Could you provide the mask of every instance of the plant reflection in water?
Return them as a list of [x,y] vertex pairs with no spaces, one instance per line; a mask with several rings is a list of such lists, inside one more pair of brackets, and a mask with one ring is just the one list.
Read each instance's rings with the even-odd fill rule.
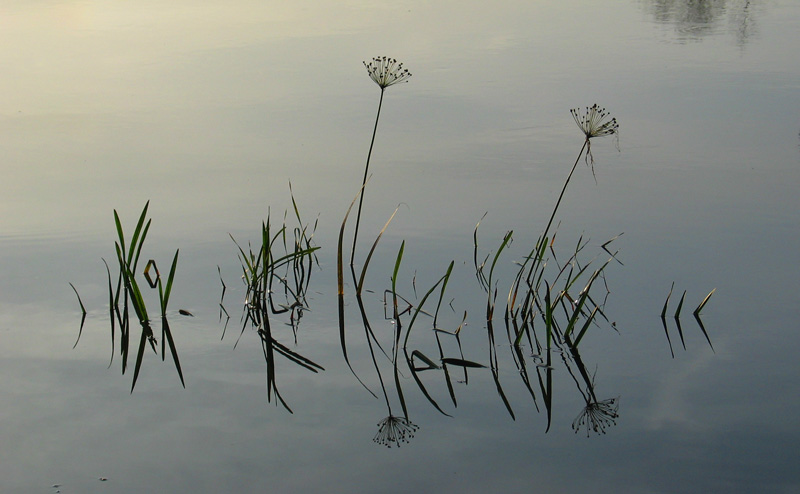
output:
[[[618,137],[619,125],[604,109],[594,104],[582,110],[569,110],[583,135],[584,142],[562,188],[549,219],[534,245],[516,263],[503,293],[507,293],[504,309],[498,310],[498,296],[508,263],[498,262],[512,247],[514,232],[508,230],[493,253],[481,253],[478,244],[478,222],[473,233],[473,262],[479,290],[485,295],[485,308],[480,317],[485,326],[487,351],[483,357],[466,356],[462,340],[468,317],[465,309],[462,317],[448,322],[441,316],[442,305],[449,305],[455,315],[454,301],[444,304],[446,291],[454,276],[455,259],[451,261],[439,279],[417,300],[415,273],[412,283],[414,297],[403,296],[398,289],[405,250],[405,240],[399,246],[390,280],[392,285],[384,289],[384,318],[391,321],[391,334],[378,334],[370,320],[371,309],[364,302],[366,274],[376,248],[399,208],[394,211],[375,239],[359,271],[354,264],[363,195],[368,182],[368,173],[345,215],[339,231],[337,255],[338,322],[343,359],[358,381],[373,397],[379,398],[352,366],[346,342],[350,326],[345,313],[343,242],[350,212],[359,200],[350,264],[355,299],[369,355],[389,415],[379,422],[374,442],[389,447],[408,443],[420,428],[412,422],[401,376],[410,375],[427,402],[444,416],[451,416],[431,389],[431,381],[442,379],[453,408],[459,407],[453,380],[468,386],[471,372],[489,372],[505,410],[516,420],[512,398],[501,381],[501,367],[512,364],[538,412],[541,403],[546,414],[546,433],[552,424],[554,373],[564,370],[574,381],[585,405],[571,428],[604,435],[619,419],[619,397],[599,400],[595,392],[595,376],[589,374],[578,350],[590,328],[616,329],[603,310],[609,293],[604,271],[613,262],[623,264],[609,247],[621,234],[610,239],[587,261],[585,251],[590,242],[581,236],[563,259],[564,249],[556,241],[557,231],[551,229],[569,183],[582,156],[594,175],[591,139],[608,136]],[[292,193],[292,205],[296,226],[287,226],[285,213],[282,225],[275,227],[270,216],[261,225],[259,244],[245,248],[236,242],[246,291],[241,330],[235,347],[249,328],[259,336],[266,365],[267,398],[293,412],[277,388],[277,355],[316,374],[324,367],[290,348],[273,323],[275,317],[287,317],[296,344],[298,324],[308,306],[306,296],[315,263],[319,266],[313,238],[318,223],[304,224]],[[146,341],[155,351],[157,343],[135,274],[142,246],[150,225],[146,204],[127,249],[119,216],[114,211],[118,235],[116,250],[120,272],[115,290],[107,263],[112,347],[117,323],[120,327],[123,374],[127,365],[130,326],[129,302],[142,327],[131,391],[137,382]],[[162,361],[168,346],[183,385],[183,375],[167,317],[167,307],[178,260],[177,250],[165,284],[153,259],[143,272],[151,287],[158,288],[162,320]],[[386,62],[393,78],[383,86],[379,70],[366,66],[381,89],[407,80],[410,74],[392,59],[380,57],[373,62]],[[223,292],[220,302],[220,320],[228,314],[223,302],[226,287],[219,269]],[[711,294],[695,309],[695,318],[710,343],[698,314]],[[683,297],[674,317],[683,341],[679,318]],[[391,403],[399,404],[403,414],[395,414]],[[600,255],[606,259],[597,267],[592,267]],[[73,286],[82,310],[86,312],[77,290]],[[510,348],[509,354],[500,354],[498,348]],[[470,332],[469,339],[483,338]],[[553,356],[561,356],[562,367]],[[494,327],[502,321],[503,331]],[[387,383],[391,373],[394,387]]]
[[[254,251],[250,246],[247,252],[234,240],[239,250],[239,258],[243,272],[242,279],[246,288],[242,328],[235,347],[248,327],[255,330],[259,336],[267,369],[267,395],[270,402],[275,398],[288,412],[292,411],[278,390],[276,375],[276,356],[280,355],[292,362],[315,373],[325,368],[279,342],[269,316],[289,314],[289,322],[296,342],[298,324],[307,305],[306,294],[319,247],[313,245],[313,236],[317,225],[304,225],[292,193],[292,203],[297,225],[291,229],[291,238],[285,221],[277,231],[273,230],[270,216],[262,224],[259,247]],[[277,300],[280,295],[282,304]]]

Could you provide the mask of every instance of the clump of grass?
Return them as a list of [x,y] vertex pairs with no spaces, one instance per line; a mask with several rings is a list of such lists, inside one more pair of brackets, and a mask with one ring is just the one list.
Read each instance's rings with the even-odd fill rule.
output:
[[292,193],[292,203],[297,225],[290,229],[286,223],[286,214],[282,224],[276,230],[273,226],[270,215],[262,222],[259,245],[255,250],[251,247],[246,251],[231,237],[238,249],[242,270],[242,278],[246,289],[242,327],[237,344],[248,327],[253,328],[259,336],[267,368],[267,388],[268,402],[274,397],[288,412],[293,413],[277,388],[276,356],[280,355],[291,362],[316,373],[324,368],[280,342],[270,317],[287,314],[296,341],[298,325],[304,311],[309,309],[306,297],[313,267],[317,263],[316,252],[320,247],[314,245],[312,240],[316,225],[303,224],[295,199]]
[[[716,290],[714,288],[700,303],[695,309],[692,314],[702,333],[706,339],[713,352],[713,346],[707,331],[700,317],[700,313]],[[686,345],[680,318],[687,291],[684,291],[679,302],[674,314],[673,318],[682,346],[686,351]],[[675,357],[667,325],[666,314],[674,286],[673,282],[664,304],[661,314],[662,327],[663,327],[668,343],[672,357]]]
[[[117,237],[115,244],[118,272],[116,287],[112,280],[111,268],[104,258],[108,282],[109,317],[111,333],[112,353],[109,366],[113,363],[116,341],[116,330],[119,326],[122,375],[126,372],[130,353],[132,332],[131,310],[136,317],[141,328],[131,387],[133,393],[140,372],[146,347],[148,343],[156,354],[158,342],[154,334],[143,291],[136,275],[140,257],[152,220],[147,218],[149,200],[143,208],[128,244],[118,212],[113,210]],[[162,351],[162,362],[166,357],[166,346],[169,346],[172,358],[183,387],[185,383],[173,336],[167,317],[168,305],[177,267],[178,251],[176,251],[166,283],[163,283],[155,261],[151,259],[148,263],[143,275],[152,288],[158,288],[161,317],[161,325]],[[78,339],[79,341],[86,315],[86,310],[75,287],[71,286],[78,297],[83,315]],[[151,268],[155,274],[155,278],[150,274]]]
[[[123,373],[125,372],[130,344],[130,327],[128,305],[129,299],[142,329],[140,335],[131,389],[133,391],[140,372],[146,343],[156,352],[157,341],[153,332],[144,297],[135,274],[142,249],[152,220],[147,218],[148,201],[143,208],[127,249],[124,232],[118,213],[114,209],[114,217],[118,238],[115,247],[120,274],[114,298],[117,320],[120,324],[121,346],[123,365]],[[158,287],[161,310],[162,334],[162,341],[166,341],[169,346],[173,361],[183,386],[185,385],[180,363],[167,317],[167,308],[177,266],[178,252],[177,250],[171,266],[166,288],[162,285],[161,276],[157,274],[155,285]],[[120,285],[122,289],[123,309],[120,315],[118,302],[120,294]],[[162,345],[162,360],[165,360],[165,351]],[[151,260],[148,267],[156,262]]]

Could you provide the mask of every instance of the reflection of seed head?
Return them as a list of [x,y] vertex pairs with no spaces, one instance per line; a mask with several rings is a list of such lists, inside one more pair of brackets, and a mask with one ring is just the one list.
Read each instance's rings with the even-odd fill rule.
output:
[[390,415],[377,424],[379,428],[378,432],[373,439],[374,442],[391,448],[394,443],[398,448],[402,443],[408,443],[414,437],[414,433],[418,430],[418,426],[414,424],[402,417],[397,417]]

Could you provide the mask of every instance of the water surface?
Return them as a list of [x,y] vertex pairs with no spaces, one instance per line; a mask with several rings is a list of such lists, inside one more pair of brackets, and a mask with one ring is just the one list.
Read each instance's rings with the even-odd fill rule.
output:
[[[2,180],[0,187],[0,317],[2,382],[0,488],[14,492],[101,492],[407,491],[440,489],[573,492],[597,487],[622,492],[793,492],[800,482],[793,460],[798,455],[796,296],[800,162],[798,72],[795,62],[800,10],[792,1],[632,1],[611,5],[572,0],[563,2],[438,3],[414,2],[207,2],[27,2],[0,8],[0,57]],[[481,218],[481,246],[489,253],[511,229],[515,240],[498,267],[505,279],[542,230],[583,139],[568,110],[599,102],[620,121],[620,152],[610,138],[593,143],[596,178],[580,164],[559,211],[559,244],[568,251],[583,234],[589,259],[614,235],[620,261],[607,268],[609,325],[589,333],[581,351],[602,398],[619,397],[619,419],[602,435],[575,434],[570,426],[584,404],[567,374],[556,375],[551,429],[508,360],[498,370],[515,417],[511,417],[488,370],[471,372],[468,385],[456,383],[457,408],[441,380],[430,379],[431,392],[450,418],[434,409],[407,374],[403,379],[410,417],[419,428],[411,442],[390,450],[371,441],[387,407],[361,387],[342,359],[336,315],[336,237],[346,210],[359,188],[379,95],[360,62],[383,54],[401,59],[414,75],[409,83],[387,89],[366,193],[361,239],[373,239],[398,204],[403,203],[369,267],[367,302],[376,331],[390,339],[392,323],[383,319],[383,297],[401,241],[406,241],[400,289],[420,296],[456,261],[446,322],[455,328],[466,309],[465,356],[486,363],[485,301],[472,271],[472,230]],[[289,181],[305,219],[318,219],[319,267],[295,348],[327,369],[317,375],[288,363],[279,367],[278,383],[294,414],[267,401],[264,356],[252,330],[233,350],[243,292],[233,236],[243,244],[256,239],[261,221],[291,208]],[[171,307],[195,314],[171,319],[186,379],[184,391],[173,367],[148,354],[135,392],[116,359],[111,366],[104,259],[114,260],[114,208],[131,228],[147,199],[153,223],[143,255],[165,265],[179,247],[181,254]],[[716,287],[703,316],[713,351],[687,310],[681,320],[687,347],[681,346],[670,318],[673,359],[659,317],[672,282],[691,309]],[[353,367],[373,390],[379,389],[353,299],[347,298]],[[234,329],[221,341],[219,265]],[[68,282],[75,283],[89,312],[81,343],[73,350],[81,314]],[[418,327],[421,348],[431,351],[430,334]]]

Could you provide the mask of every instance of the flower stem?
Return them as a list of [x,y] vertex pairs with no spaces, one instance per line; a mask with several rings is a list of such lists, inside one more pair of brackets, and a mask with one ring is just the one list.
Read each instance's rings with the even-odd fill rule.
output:
[[565,193],[567,187],[575,170],[580,159],[590,140],[587,138],[584,143],[574,164],[564,184],[561,192],[552,213],[548,223],[542,235],[543,240],[546,238],[555,216],[558,209]]
[[374,145],[380,115],[385,88],[381,88],[381,93],[372,138],[369,149],[367,158],[360,196],[353,241],[350,260],[350,265],[353,266],[358,233],[359,229],[361,213],[364,195],[365,187],[368,176],[368,172],[372,150]]

